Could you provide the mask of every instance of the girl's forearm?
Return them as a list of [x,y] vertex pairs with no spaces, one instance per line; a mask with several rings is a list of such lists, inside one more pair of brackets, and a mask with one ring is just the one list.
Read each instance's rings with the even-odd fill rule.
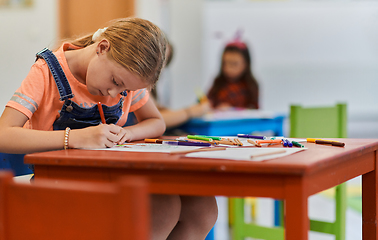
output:
[[64,145],[64,131],[46,131],[27,129],[20,127],[9,127],[7,128],[3,128],[0,133],[0,152],[8,153],[12,153],[23,154],[35,152],[55,150],[63,149]]

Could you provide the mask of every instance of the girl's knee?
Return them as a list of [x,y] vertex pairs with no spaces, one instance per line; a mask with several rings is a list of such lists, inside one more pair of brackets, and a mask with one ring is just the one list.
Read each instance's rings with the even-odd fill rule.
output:
[[178,195],[151,195],[151,209],[152,239],[166,239],[179,220],[181,208],[181,201]]
[[212,228],[217,220],[218,216],[218,206],[215,197],[205,197],[204,202],[204,206],[203,206],[205,209],[206,217],[205,219],[211,228]]
[[152,194],[151,199],[152,214],[156,216],[163,217],[170,219],[174,219],[172,220],[177,223],[178,220],[180,215],[181,207],[181,201],[178,195],[153,195]]
[[181,219],[185,218],[190,221],[194,224],[200,226],[207,229],[211,229],[214,225],[217,219],[218,215],[218,210],[217,203],[215,197],[192,197],[186,196],[188,197],[181,197],[182,203],[182,208]]

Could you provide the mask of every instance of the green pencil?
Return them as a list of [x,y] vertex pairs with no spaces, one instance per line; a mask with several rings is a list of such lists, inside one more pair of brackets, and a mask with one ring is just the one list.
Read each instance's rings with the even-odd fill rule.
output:
[[200,140],[212,142],[213,140],[212,138],[200,136],[192,135],[187,135],[187,138],[190,139]]
[[303,148],[306,147],[298,142],[294,141],[292,141],[292,144],[297,147]]
[[222,138],[220,137],[216,137],[201,135],[195,135],[197,138],[197,136],[200,137],[210,138],[214,140],[222,140]]

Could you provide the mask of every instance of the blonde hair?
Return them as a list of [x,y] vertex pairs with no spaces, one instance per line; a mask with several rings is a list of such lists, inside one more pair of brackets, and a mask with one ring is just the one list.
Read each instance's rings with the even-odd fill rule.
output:
[[92,38],[93,34],[87,35],[70,42],[79,47],[85,47],[90,45],[99,40],[106,39],[110,42],[110,49],[107,55],[131,72],[138,75],[152,88],[156,83],[159,77],[161,70],[164,65],[167,42],[163,32],[155,25],[149,21],[138,18],[131,17],[129,18],[125,18],[113,20],[102,34],[93,41]]

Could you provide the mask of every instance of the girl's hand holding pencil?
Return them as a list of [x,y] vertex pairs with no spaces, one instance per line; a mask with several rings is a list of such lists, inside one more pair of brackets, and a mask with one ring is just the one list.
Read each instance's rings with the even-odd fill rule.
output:
[[101,125],[89,127],[81,129],[74,129],[70,131],[69,142],[68,144],[69,148],[96,148],[113,147],[114,145],[121,144],[127,141],[131,141],[131,132],[119,126],[112,124],[99,124]]

